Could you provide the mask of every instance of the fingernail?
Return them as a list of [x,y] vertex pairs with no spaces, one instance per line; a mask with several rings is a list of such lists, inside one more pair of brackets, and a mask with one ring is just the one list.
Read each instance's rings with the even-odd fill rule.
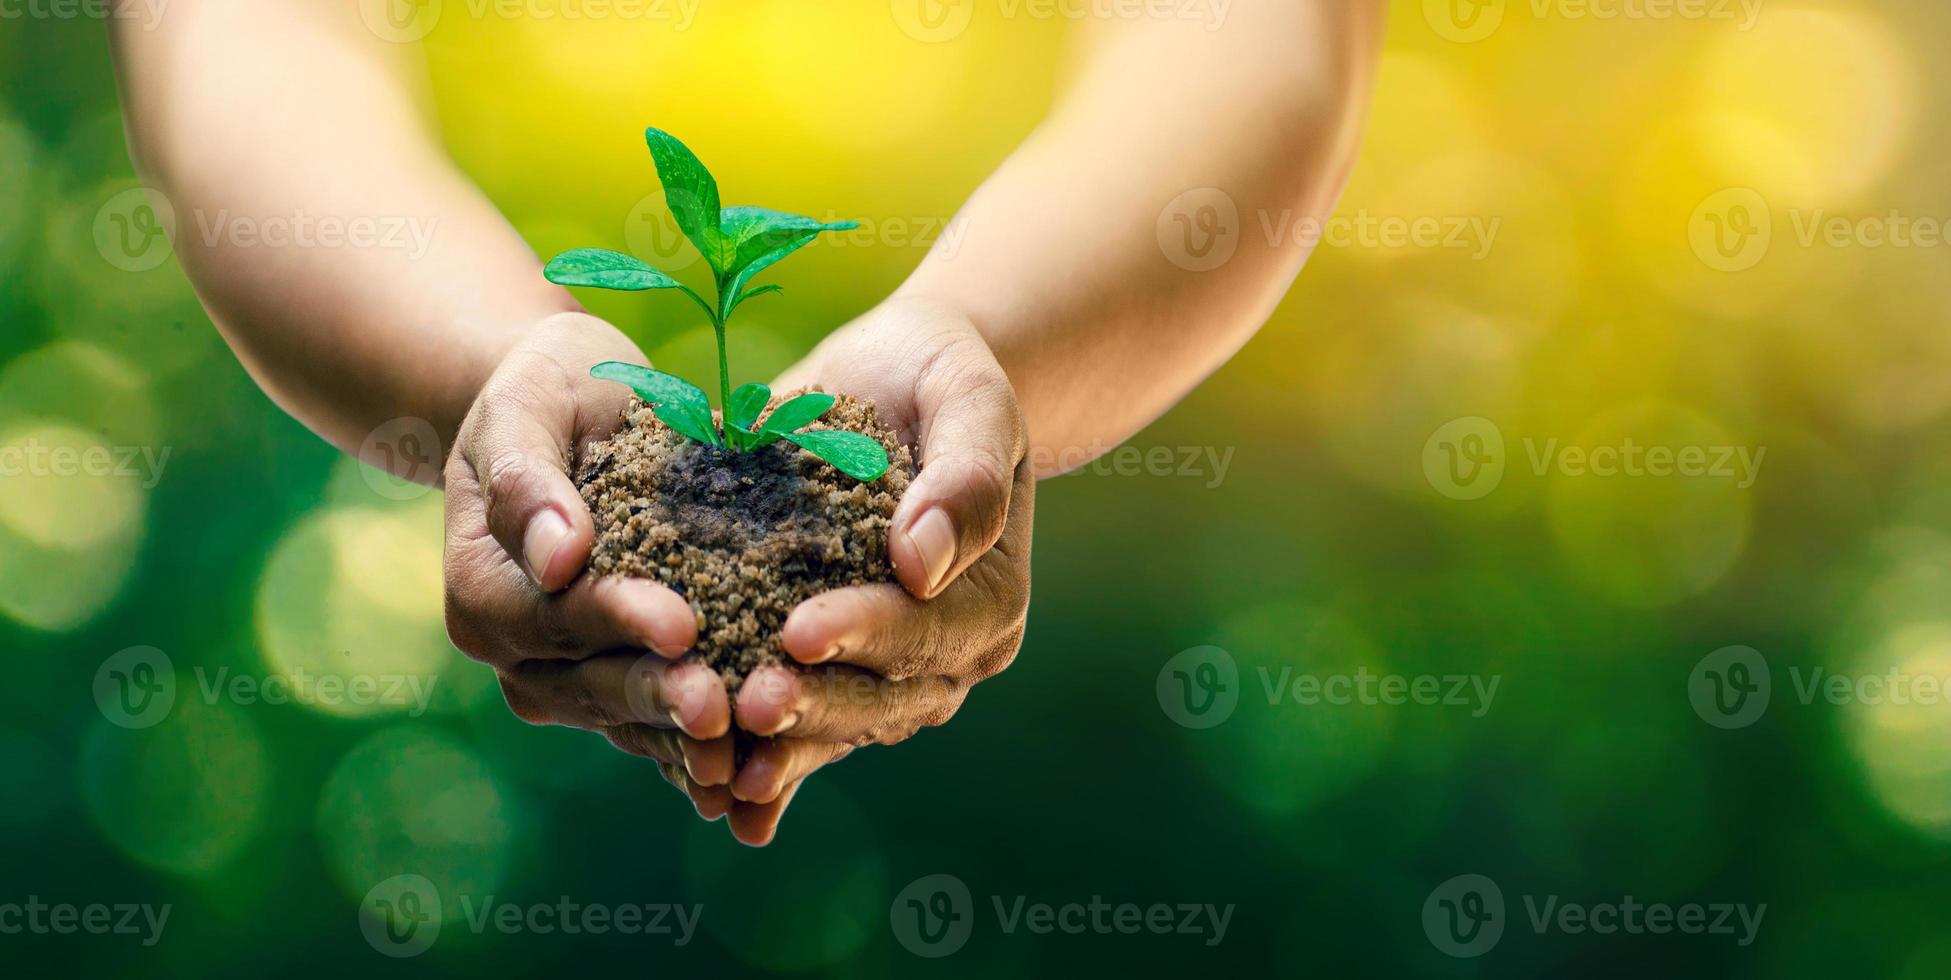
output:
[[523,557],[532,580],[541,586],[551,558],[569,534],[569,528],[565,520],[552,509],[544,509],[532,519],[524,534]]
[[956,554],[955,532],[949,517],[940,507],[929,510],[910,525],[907,535],[921,559],[927,580],[927,591],[931,595],[938,589],[955,560]]

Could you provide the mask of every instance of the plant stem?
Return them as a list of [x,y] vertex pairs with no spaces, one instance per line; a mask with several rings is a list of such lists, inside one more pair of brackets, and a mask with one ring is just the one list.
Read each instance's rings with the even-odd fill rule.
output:
[[720,436],[728,445],[732,443],[727,423],[729,414],[729,400],[730,392],[728,363],[726,345],[726,329],[724,321],[715,317],[713,323],[717,344],[719,359],[721,407],[720,426]]
[[736,449],[729,425],[730,401],[729,373],[726,334],[726,278],[720,277],[715,281],[717,305],[712,314],[712,320],[719,358],[720,386],[720,410],[719,432],[722,442],[727,446]]

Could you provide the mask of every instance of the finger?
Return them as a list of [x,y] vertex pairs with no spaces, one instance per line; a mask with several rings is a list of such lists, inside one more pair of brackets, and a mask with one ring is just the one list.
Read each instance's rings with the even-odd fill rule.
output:
[[772,802],[761,804],[735,804],[730,810],[728,823],[735,838],[744,844],[754,847],[764,847],[773,840],[782,816],[801,784],[796,782],[788,785]]
[[782,647],[795,661],[805,664],[838,663],[854,665],[896,681],[923,674],[963,675],[971,666],[972,651],[1008,629],[1020,615],[1019,603],[1002,602],[978,581],[985,576],[972,572],[933,600],[922,601],[892,583],[842,588],[810,598],[791,610],[781,630]]
[[944,724],[958,709],[966,693],[966,685],[946,677],[929,674],[895,682],[848,666],[826,666],[809,672],[769,665],[753,672],[741,688],[734,712],[738,726],[755,734],[854,744],[894,744],[907,739],[921,728]]
[[695,783],[707,787],[724,787],[733,781],[736,769],[734,740],[728,733],[715,738],[700,740],[685,735],[682,739],[685,769]]
[[844,588],[812,597],[793,609],[782,628],[781,641],[787,654],[800,663],[848,663],[897,680],[930,673],[980,680],[993,676],[1009,664],[1021,642],[1029,604],[1029,542],[1034,500],[1034,473],[1027,459],[1017,466],[1005,530],[997,542],[948,588],[932,599],[922,602],[901,589],[882,584]]
[[708,822],[717,820],[729,813],[736,802],[724,786],[703,786],[690,777],[681,766],[659,761],[658,768],[664,779],[689,797],[699,816]]
[[628,754],[653,760],[659,764],[667,779],[677,785],[672,775],[682,773],[682,749],[675,734],[667,730],[640,725],[623,725],[596,730],[616,748]]
[[741,802],[763,804],[775,801],[788,785],[796,783],[820,768],[844,758],[855,747],[846,743],[794,739],[769,739],[758,745],[730,784],[730,793]]
[[697,617],[683,598],[659,582],[625,576],[584,576],[563,593],[544,595],[488,538],[465,544],[450,539],[445,560],[445,610],[448,633],[455,646],[473,658],[502,668],[527,659],[577,659],[621,647],[649,648],[668,657],[677,657],[696,642]]
[[714,670],[694,662],[672,662],[659,656],[621,653],[596,656],[581,661],[533,660],[521,662],[501,674],[511,709],[526,721],[598,730],[633,726],[657,729],[678,729],[700,740],[722,737],[729,730],[730,708],[722,680]]
[[[544,592],[555,592],[566,586],[584,567],[594,540],[594,522],[567,472],[582,415],[580,397],[588,393],[589,379],[549,354],[534,351],[513,355],[485,385],[461,437],[464,454],[485,501],[487,530]],[[621,394],[607,393],[609,400],[621,403]]]
[[1027,442],[1011,384],[985,346],[974,340],[953,344],[917,382],[914,395],[922,469],[902,498],[889,530],[889,553],[899,581],[918,598],[932,598],[995,544],[1005,529],[1017,467],[1025,459]]

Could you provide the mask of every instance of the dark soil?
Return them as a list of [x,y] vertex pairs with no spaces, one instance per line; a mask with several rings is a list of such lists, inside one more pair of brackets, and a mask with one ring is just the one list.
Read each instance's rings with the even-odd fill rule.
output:
[[[698,641],[689,656],[716,668],[734,697],[744,678],[758,666],[784,660],[778,634],[791,609],[813,595],[845,586],[895,580],[886,552],[887,531],[898,500],[917,471],[911,453],[877,418],[872,404],[843,395],[812,429],[839,428],[868,434],[885,445],[892,466],[873,484],[861,484],[783,439],[758,450],[735,452],[691,442],[666,426],[638,399],[626,409],[622,427],[609,439],[590,448],[578,469],[577,483],[595,521],[596,537],[590,568],[598,575],[623,574],[660,580],[686,599],[697,617]],[[773,407],[800,392],[774,395]]]

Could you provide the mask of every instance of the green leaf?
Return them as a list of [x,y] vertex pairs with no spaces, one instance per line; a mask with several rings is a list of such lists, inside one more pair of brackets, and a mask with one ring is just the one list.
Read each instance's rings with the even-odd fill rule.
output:
[[634,390],[647,404],[651,405],[657,418],[686,437],[707,445],[719,445],[707,396],[703,390],[676,376],[641,365],[612,361],[599,364],[591,368],[591,376],[597,379],[625,384]]
[[714,178],[688,147],[671,135],[657,128],[648,128],[645,135],[670,209],[679,228],[709,261],[717,252],[721,238],[719,192]]
[[836,400],[835,395],[824,393],[806,393],[789,400],[770,413],[759,432],[759,446],[768,445],[787,433],[796,431],[821,417],[832,407]]
[[757,296],[784,291],[783,287],[777,284],[769,284],[752,289],[747,290],[734,297],[725,314],[728,319],[734,310],[746,300]]
[[737,448],[749,448],[750,440],[745,436],[750,436],[752,424],[770,401],[770,390],[765,384],[749,383],[741,386],[732,393],[726,415],[726,423],[744,435],[733,440]]
[[815,431],[781,434],[783,438],[796,444],[824,460],[847,475],[864,483],[877,479],[886,472],[890,464],[884,448],[877,440],[860,433],[841,430],[821,430]]
[[678,281],[632,256],[604,249],[582,248],[565,252],[550,260],[543,272],[550,282],[567,286],[588,286],[616,290],[634,291],[675,288],[681,285]]
[[859,226],[855,221],[826,222],[765,208],[740,206],[723,208],[719,224],[722,237],[718,262],[713,265],[723,275],[733,275],[784,246],[791,245],[787,251],[772,259],[774,262],[807,243],[820,232],[850,230]]
[[759,256],[741,268],[732,273],[729,282],[723,289],[724,294],[735,296],[739,294],[752,277],[813,241],[817,237],[817,233],[808,233]]

